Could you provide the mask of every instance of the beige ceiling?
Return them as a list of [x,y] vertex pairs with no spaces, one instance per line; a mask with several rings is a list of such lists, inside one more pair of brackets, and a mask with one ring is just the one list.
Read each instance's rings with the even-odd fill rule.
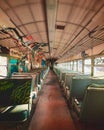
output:
[[[15,33],[10,30],[6,30],[10,35],[4,33],[0,31],[0,45],[6,46],[10,48],[20,49],[19,50],[25,53],[28,49],[32,50],[30,46],[25,47],[27,41],[26,36],[32,36],[33,40],[32,38],[31,44],[34,43],[34,47],[36,43],[42,44],[40,43],[47,43],[45,47],[40,46],[40,47],[46,56],[47,57],[52,57],[60,59],[61,58],[66,57],[70,57],[95,46],[99,45],[104,43],[104,0],[0,0],[0,26],[1,26],[0,30],[5,30],[6,26],[8,28],[15,28],[23,39],[22,43],[18,39]],[[23,43],[25,46],[22,47]],[[14,39],[13,38],[14,36],[16,38]],[[16,42],[15,39],[16,39],[18,40]],[[12,38],[11,37],[12,34]]]

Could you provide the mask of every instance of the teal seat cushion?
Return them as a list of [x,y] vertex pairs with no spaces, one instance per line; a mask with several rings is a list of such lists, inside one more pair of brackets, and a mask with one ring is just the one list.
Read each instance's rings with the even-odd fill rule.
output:
[[0,121],[5,121],[7,122],[12,121],[17,122],[21,121],[19,122],[23,121],[27,120],[27,119],[29,115],[28,104],[24,104],[22,105],[10,106],[9,109],[6,110],[6,108],[4,112],[2,111],[0,114]]

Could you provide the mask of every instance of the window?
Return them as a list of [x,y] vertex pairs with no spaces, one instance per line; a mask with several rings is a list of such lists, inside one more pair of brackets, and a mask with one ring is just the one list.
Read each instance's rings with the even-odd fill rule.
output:
[[7,57],[0,56],[0,78],[3,78],[3,76],[7,76],[7,65],[8,61],[7,63]]
[[74,61],[74,68],[73,66],[74,71],[77,71],[77,61]]
[[57,64],[56,68],[62,69],[65,70],[71,70],[72,69],[71,62],[67,62],[65,63],[61,63]]
[[82,60],[78,60],[78,72],[81,72],[82,74]]
[[91,59],[85,59],[84,64],[84,73],[87,74],[91,74]]
[[103,57],[95,58],[94,61],[94,76],[104,76],[104,55]]

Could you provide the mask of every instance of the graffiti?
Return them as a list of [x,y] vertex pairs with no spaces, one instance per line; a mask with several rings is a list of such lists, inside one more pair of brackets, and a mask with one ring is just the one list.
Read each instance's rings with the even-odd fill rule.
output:
[[0,81],[0,90],[4,91],[13,87],[14,84],[10,82],[6,81],[2,81],[1,83]]
[[104,57],[99,57],[101,58],[96,58],[94,62],[96,63],[94,63],[95,65],[102,64],[104,65]]

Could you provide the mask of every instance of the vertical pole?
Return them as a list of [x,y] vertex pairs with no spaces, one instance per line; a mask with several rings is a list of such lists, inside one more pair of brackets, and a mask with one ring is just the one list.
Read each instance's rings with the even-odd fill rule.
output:
[[78,71],[78,60],[76,60],[76,71]]
[[84,60],[86,59],[82,59],[82,72],[84,75]]
[[91,76],[95,75],[94,74],[94,57],[91,57]]
[[71,65],[71,60],[70,63],[70,70],[72,70]]

